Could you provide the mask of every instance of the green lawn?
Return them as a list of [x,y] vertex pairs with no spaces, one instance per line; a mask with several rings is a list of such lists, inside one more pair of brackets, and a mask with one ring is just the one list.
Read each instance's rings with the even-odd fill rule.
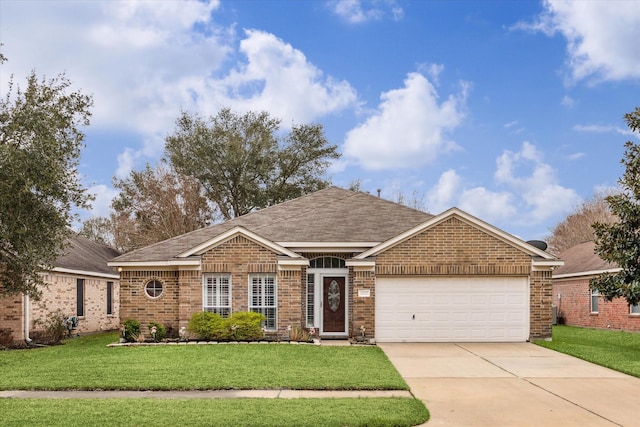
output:
[[407,385],[397,372],[381,349],[375,346],[331,347],[308,345],[268,344],[238,344],[122,347],[107,348],[106,344],[118,341],[114,333],[70,339],[66,345],[30,350],[0,351],[0,389],[62,390],[67,389],[146,390],[233,389],[316,389],[361,390],[408,389]]
[[[306,345],[260,344],[192,345],[106,348],[106,344],[117,341],[117,334],[103,334],[68,340],[66,345],[28,350],[0,351],[0,389],[63,390],[183,390],[206,389],[309,389],[344,390],[409,389],[381,349],[375,346],[333,347]],[[421,401],[411,398],[250,399],[160,399],[154,398],[126,399],[38,399],[0,398],[0,423],[4,426],[83,426],[90,425],[113,426],[143,425],[148,426],[198,425],[215,426],[410,426],[427,422],[430,414]]]
[[607,330],[600,330],[567,326],[553,326],[553,341],[537,341],[536,344],[598,364],[633,376],[640,377],[640,333],[635,333]]
[[424,423],[430,416],[420,400],[404,398],[363,398],[359,399],[179,399],[175,400],[151,399],[0,399],[0,423],[4,426],[85,426],[89,425],[110,426],[173,426],[177,425],[192,426],[283,426],[411,426]]

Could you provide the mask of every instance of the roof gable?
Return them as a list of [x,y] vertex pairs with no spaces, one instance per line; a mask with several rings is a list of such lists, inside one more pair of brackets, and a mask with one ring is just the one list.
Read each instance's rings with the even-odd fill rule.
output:
[[561,265],[561,262],[554,256],[531,245],[512,235],[489,224],[457,208],[452,208],[448,210],[378,245],[356,256],[355,259],[365,259],[379,254],[421,233],[438,225],[451,218],[455,218],[476,228],[491,236],[512,246],[533,257],[538,257],[546,261],[551,261],[556,265]]
[[195,255],[200,255],[240,235],[255,243],[272,251],[277,254],[284,255],[293,258],[302,258],[300,255],[285,248],[246,229],[242,227],[237,226],[209,240],[182,253],[177,255],[176,258],[186,258]]

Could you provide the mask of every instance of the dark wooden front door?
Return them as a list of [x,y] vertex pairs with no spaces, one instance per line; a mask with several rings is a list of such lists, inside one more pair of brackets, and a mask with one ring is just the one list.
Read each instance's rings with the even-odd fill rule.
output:
[[345,308],[346,306],[345,277],[323,277],[323,333],[345,333],[346,312]]

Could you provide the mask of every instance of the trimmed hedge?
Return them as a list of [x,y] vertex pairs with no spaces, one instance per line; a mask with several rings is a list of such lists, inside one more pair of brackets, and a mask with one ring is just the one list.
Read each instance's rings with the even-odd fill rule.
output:
[[200,340],[216,341],[237,340],[247,341],[252,340],[260,340],[265,336],[261,326],[265,318],[263,314],[251,312],[239,312],[233,313],[229,318],[223,318],[218,313],[204,312],[200,312],[193,315],[190,320],[187,328],[190,333]]

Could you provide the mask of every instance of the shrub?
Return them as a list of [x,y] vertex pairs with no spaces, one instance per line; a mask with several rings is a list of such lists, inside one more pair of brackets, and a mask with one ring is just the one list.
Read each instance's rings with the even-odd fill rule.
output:
[[128,342],[136,342],[140,334],[140,322],[136,320],[132,319],[125,319],[122,323],[123,326],[122,333],[123,338]]
[[239,340],[258,340],[264,338],[264,332],[261,326],[262,322],[265,320],[265,316],[260,313],[250,312],[236,312],[227,320],[231,330],[230,339]]
[[234,313],[228,318],[222,318],[219,314],[207,312],[200,312],[193,315],[190,319],[187,330],[191,333],[198,339],[203,340],[258,340],[263,338],[264,334],[261,325],[265,318],[262,314],[251,312],[240,312]]
[[[218,313],[204,312],[194,313],[189,321],[187,329],[198,339],[205,340],[214,340],[227,339],[227,328],[224,320]],[[220,337],[225,336],[224,339]]]
[[53,345],[60,344],[65,338],[69,332],[66,322],[67,318],[61,310],[56,310],[56,311],[48,313],[45,320],[39,319],[34,319],[34,326],[39,326],[43,329],[33,331],[30,337],[34,342],[42,344]]
[[0,348],[9,348],[13,346],[14,342],[13,336],[13,332],[12,330],[7,328],[7,329],[0,328]]
[[[162,341],[166,335],[166,329],[164,325],[160,323],[156,322],[150,322],[148,325],[149,333],[152,339],[157,342]],[[152,332],[152,331],[154,327],[156,328],[156,333],[154,338]]]
[[289,331],[288,329],[289,335],[289,340],[291,341],[306,342],[310,342],[312,339],[311,333],[308,330],[304,329],[298,325],[293,325]]

